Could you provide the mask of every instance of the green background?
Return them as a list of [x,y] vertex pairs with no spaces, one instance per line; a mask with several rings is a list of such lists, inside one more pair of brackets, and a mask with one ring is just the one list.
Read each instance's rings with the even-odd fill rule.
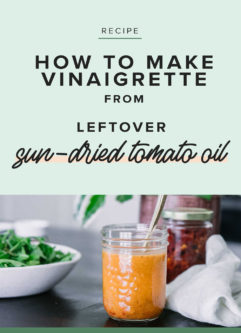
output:
[[[1,1],[1,129],[0,133],[1,149],[1,171],[0,176],[1,194],[48,194],[103,193],[110,194],[121,193],[150,194],[154,193],[179,194],[199,193],[234,194],[240,193],[240,54],[240,0],[175,0],[171,1],[151,0],[146,1],[82,0],[43,0],[39,1],[27,0]],[[46,87],[38,71],[34,67],[36,54],[54,56],[61,54],[67,55],[91,54],[93,58],[93,66],[91,70],[99,72],[104,71],[102,59],[103,54],[131,55],[136,59],[136,70],[144,71],[145,58],[147,54],[168,56],[175,54],[179,56],[199,54],[214,54],[214,70],[208,70],[207,87],[183,87],[179,85],[172,86],[132,88],[84,87]],[[214,147],[231,139],[228,163],[192,164],[133,164],[112,164],[100,163],[88,165],[84,164],[28,164],[16,170],[11,170],[16,150],[21,147],[44,148],[50,147],[57,151],[69,151],[78,146],[88,138],[93,145],[101,144],[112,146],[119,145],[126,137],[131,144],[139,139],[166,147],[175,147],[186,139],[198,143],[200,149],[210,146]],[[108,132],[84,135],[76,132],[76,121],[164,121],[168,125],[166,134],[134,133],[112,134]],[[98,40],[102,26],[138,27],[143,40]],[[144,93],[145,104],[107,104],[103,102],[104,95],[116,93]]]

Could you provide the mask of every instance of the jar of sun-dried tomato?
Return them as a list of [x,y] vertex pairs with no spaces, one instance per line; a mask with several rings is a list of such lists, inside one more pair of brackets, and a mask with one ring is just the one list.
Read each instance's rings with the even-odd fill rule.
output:
[[190,267],[197,264],[205,264],[205,254],[206,242],[209,236],[211,235],[213,226],[210,221],[214,211],[200,208],[177,208],[173,209],[164,210],[162,215],[165,220],[169,235],[168,240],[169,244],[168,248],[167,269],[167,282],[169,283],[181,273]]

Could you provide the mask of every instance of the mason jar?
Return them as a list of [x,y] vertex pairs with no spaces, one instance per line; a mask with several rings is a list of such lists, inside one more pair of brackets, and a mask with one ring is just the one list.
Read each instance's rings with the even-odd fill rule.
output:
[[117,320],[130,321],[146,321],[153,320],[159,317],[164,308],[165,304],[166,272],[167,242],[167,232],[166,227],[160,227],[156,228],[149,239],[145,239],[148,231],[148,226],[143,224],[127,224],[125,225],[111,225],[105,226],[102,230],[102,249],[103,295],[103,303],[106,311],[110,317]]
[[206,242],[208,238],[212,233],[213,224],[209,221],[212,219],[213,211],[201,208],[178,208],[174,209],[167,209],[163,211],[162,216],[165,220],[165,224],[168,231],[168,244],[167,275],[167,284],[173,280],[181,273],[190,267],[197,264],[204,264],[206,255]]

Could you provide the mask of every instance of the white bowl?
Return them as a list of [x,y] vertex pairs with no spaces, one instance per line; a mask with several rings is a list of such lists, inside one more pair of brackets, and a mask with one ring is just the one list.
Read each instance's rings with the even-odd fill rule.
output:
[[12,222],[0,221],[0,232],[4,232],[10,229],[14,229],[14,224]]
[[0,298],[9,298],[33,295],[48,291],[63,279],[67,276],[74,267],[81,257],[81,253],[74,249],[66,246],[56,244],[48,243],[49,245],[53,246],[64,253],[70,252],[75,255],[71,261],[53,263],[51,264],[38,265],[32,266],[16,267],[0,268]]

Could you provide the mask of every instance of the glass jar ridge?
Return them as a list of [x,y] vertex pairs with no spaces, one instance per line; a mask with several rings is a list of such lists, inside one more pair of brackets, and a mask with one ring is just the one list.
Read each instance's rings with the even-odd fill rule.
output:
[[168,235],[166,226],[158,226],[153,232],[150,238],[146,239],[146,237],[148,230],[148,226],[144,224],[128,224],[118,225],[112,224],[114,225],[108,225],[102,228],[101,235],[102,233],[102,247],[107,249],[110,248],[113,250],[115,249],[124,250],[139,251],[137,250],[145,251],[148,249],[156,250],[167,247],[167,237]]

